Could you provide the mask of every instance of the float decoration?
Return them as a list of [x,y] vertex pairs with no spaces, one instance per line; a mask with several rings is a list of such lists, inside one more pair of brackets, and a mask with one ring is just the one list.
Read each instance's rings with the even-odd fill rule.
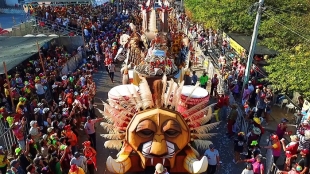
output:
[[183,82],[177,85],[173,80],[167,81],[166,75],[161,79],[153,81],[152,94],[148,83],[145,77],[139,76],[141,80],[139,86],[129,85],[121,85],[113,88],[109,91],[108,98],[108,103],[103,102],[104,106],[104,110],[99,110],[107,122],[102,122],[101,126],[107,130],[109,134],[101,134],[102,137],[110,139],[104,143],[105,148],[120,149],[116,159],[113,159],[110,155],[107,159],[106,164],[108,170],[113,173],[139,172],[144,171],[146,167],[154,167],[157,163],[161,163],[165,166],[170,168],[170,173],[201,173],[207,171],[208,161],[207,157],[203,157],[199,160],[200,156],[190,143],[194,143],[196,147],[207,148],[211,142],[206,140],[214,135],[207,132],[217,126],[219,122],[210,124],[206,124],[212,117],[212,105],[206,106],[209,99],[208,92],[204,89],[200,88],[198,84],[195,86],[183,86]]

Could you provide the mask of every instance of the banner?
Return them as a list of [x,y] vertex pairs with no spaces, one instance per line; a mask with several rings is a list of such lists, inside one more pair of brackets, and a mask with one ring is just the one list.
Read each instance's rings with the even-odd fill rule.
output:
[[235,41],[231,38],[230,39],[229,44],[230,42],[230,47],[234,49],[237,53],[241,55],[244,49],[242,46],[241,46]]

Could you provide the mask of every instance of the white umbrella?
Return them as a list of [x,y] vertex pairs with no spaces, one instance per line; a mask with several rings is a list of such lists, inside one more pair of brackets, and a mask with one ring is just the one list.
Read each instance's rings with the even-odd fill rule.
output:
[[48,36],[50,37],[59,37],[59,36],[55,34],[51,34],[51,35]]
[[35,35],[29,34],[28,34],[23,37],[35,37]]
[[36,35],[36,37],[47,37],[47,35],[43,34],[40,34]]

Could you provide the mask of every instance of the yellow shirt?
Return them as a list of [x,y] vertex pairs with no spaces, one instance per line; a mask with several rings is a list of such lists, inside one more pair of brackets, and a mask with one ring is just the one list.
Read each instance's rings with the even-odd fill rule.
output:
[[69,172],[68,174],[85,174],[84,170],[82,168],[78,167],[78,170],[74,172],[73,173],[70,169]]
[[2,167],[6,166],[8,162],[6,161],[8,160],[4,161],[3,160],[5,156],[6,155],[0,155],[0,167]]
[[9,90],[5,88],[5,92],[4,90],[5,94],[5,97],[9,97],[10,96],[9,91]]

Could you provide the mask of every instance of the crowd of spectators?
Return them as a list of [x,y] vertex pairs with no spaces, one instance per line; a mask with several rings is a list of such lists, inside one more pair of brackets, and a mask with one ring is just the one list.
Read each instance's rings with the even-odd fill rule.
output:
[[[94,107],[94,98],[96,94],[96,86],[92,75],[99,70],[106,70],[109,74],[113,83],[113,78],[110,74],[115,72],[114,59],[118,48],[120,35],[125,33],[130,34],[129,23],[134,22],[131,14],[137,13],[132,10],[132,5],[127,2],[122,5],[125,10],[113,16],[106,15],[111,11],[115,9],[113,4],[107,4],[97,7],[81,5],[66,7],[51,6],[44,8],[37,7],[36,15],[43,17],[45,21],[56,21],[62,20],[59,25],[66,21],[68,25],[78,28],[82,26],[85,40],[85,46],[80,46],[70,54],[64,46],[49,45],[49,48],[40,48],[44,67],[43,69],[39,56],[20,65],[9,72],[9,82],[2,76],[0,80],[2,99],[1,106],[2,125],[11,130],[18,141],[10,150],[0,146],[0,172],[5,173],[52,173],[76,173],[80,174],[87,173],[93,174],[97,168],[96,161],[96,138],[95,123],[101,120],[96,117]],[[83,56],[83,63],[77,70],[66,74],[62,74],[62,69],[66,62],[76,55]],[[83,143],[78,139],[82,136],[86,136],[90,140]],[[103,21],[109,17],[112,17],[107,21]]]

